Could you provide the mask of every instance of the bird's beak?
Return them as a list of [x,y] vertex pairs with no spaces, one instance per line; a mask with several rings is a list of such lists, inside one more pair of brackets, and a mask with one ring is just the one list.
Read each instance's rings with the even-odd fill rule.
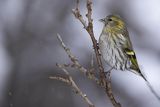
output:
[[99,21],[104,23],[105,21],[104,17],[103,19],[99,19]]

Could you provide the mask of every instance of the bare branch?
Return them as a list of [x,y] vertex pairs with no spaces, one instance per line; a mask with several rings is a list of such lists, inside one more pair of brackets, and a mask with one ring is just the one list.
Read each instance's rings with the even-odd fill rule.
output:
[[92,15],[92,0],[87,0],[87,4],[86,2],[87,6],[88,13],[86,14],[87,20],[88,18],[88,26],[90,22],[91,24],[92,22],[93,21],[91,17]]
[[91,65],[90,63],[91,68],[94,68],[94,56],[92,52],[91,57]]
[[73,64],[70,66],[76,68],[77,69],[81,72],[85,74],[89,79],[93,80],[98,84],[100,84],[99,80],[98,80],[94,74],[89,70],[88,70],[81,65],[77,59],[71,52],[69,48],[67,48],[62,39],[60,35],[58,34],[57,33],[57,37],[61,44],[61,45],[66,52],[68,56],[72,62]]
[[[92,20],[93,22],[91,15],[92,17],[92,0],[86,0],[87,4],[86,2],[87,6],[87,11],[88,11],[86,15],[86,16],[88,20],[88,24],[86,28],[86,23],[84,28],[86,29],[86,30],[91,38],[93,45],[96,56],[96,58],[99,70],[100,82],[102,85],[103,86],[105,87],[106,92],[112,103],[115,107],[121,107],[120,103],[117,102],[114,97],[112,92],[111,83],[110,81],[107,81],[106,77],[102,63],[100,54],[98,49],[99,49],[97,41],[95,38],[93,30],[93,25]],[[84,23],[83,22],[85,22],[83,18],[83,21],[82,20],[83,17],[82,16],[80,13],[79,8],[79,0],[77,0],[76,9],[73,10],[74,17],[75,16],[83,25],[84,26]]]
[[73,11],[72,12],[77,19],[79,19],[79,20],[83,25],[86,30],[87,26],[86,22],[83,18],[83,17],[80,12],[79,9],[79,0],[77,0],[76,4],[76,8],[71,10]]
[[106,77],[107,81],[106,79],[106,84],[105,88],[106,92],[110,99],[114,107],[121,107],[121,104],[115,100],[112,90],[111,81],[111,72],[113,68],[112,68],[108,71],[107,72]]
[[70,84],[70,81],[66,78],[58,76],[50,76],[49,79],[52,79],[61,81],[67,84]]
[[[93,43],[93,45],[95,52],[98,65],[100,73],[100,79],[105,78],[105,75],[101,60],[99,55],[100,53],[99,54],[97,43],[98,45],[97,41],[94,36],[93,30],[92,17],[91,19],[92,12],[92,8],[91,4],[92,6],[92,1],[91,0],[87,0],[87,7],[88,11],[87,15],[86,15],[88,19],[88,23],[87,27],[84,27],[89,34]],[[79,7],[79,0],[77,0],[76,8],[74,9],[72,10],[74,10],[73,13],[76,18],[84,25],[84,23],[83,23],[84,21],[85,23],[84,18],[82,23],[81,19],[82,15],[80,14]],[[104,86],[105,82],[105,81],[101,80],[101,82]],[[81,17],[76,17],[79,16]]]
[[90,107],[95,107],[91,101],[89,99],[86,94],[83,93],[79,88],[74,81],[72,77],[69,73],[65,68],[63,65],[57,64],[56,64],[59,68],[63,70],[63,71],[68,77],[68,79],[63,77],[54,76],[53,78],[52,76],[48,78],[53,79],[59,80],[66,83],[70,86],[75,90],[76,94],[80,95],[89,106]]

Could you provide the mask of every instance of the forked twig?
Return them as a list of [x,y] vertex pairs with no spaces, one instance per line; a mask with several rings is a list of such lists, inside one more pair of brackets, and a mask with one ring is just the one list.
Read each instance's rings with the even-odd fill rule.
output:
[[[112,90],[111,83],[111,74],[110,70],[107,74],[109,75],[107,76],[105,75],[104,68],[102,64],[101,57],[100,52],[99,54],[99,49],[97,41],[95,38],[93,28],[92,10],[92,0],[86,0],[87,15],[86,13],[87,20],[85,21],[83,16],[82,16],[80,11],[79,8],[79,0],[77,0],[76,4],[76,8],[74,9],[72,9],[72,13],[74,14],[75,18],[79,20],[85,29],[88,33],[92,41],[94,50],[96,57],[96,59],[99,71],[99,79],[96,77],[94,72],[95,70],[93,66],[93,57],[92,55],[91,64],[91,69],[87,69],[81,65],[76,57],[71,52],[69,48],[67,48],[62,39],[60,35],[58,33],[57,35],[59,42],[60,40],[61,45],[67,54],[70,59],[72,63],[73,64],[62,64],[64,65],[57,64],[58,67],[63,70],[65,74],[66,74],[68,78],[57,76],[52,76],[48,78],[53,79],[55,79],[63,82],[69,85],[74,89],[76,93],[80,95],[89,106],[90,107],[95,107],[91,101],[90,101],[86,95],[87,94],[83,94],[82,91],[81,91],[73,80],[71,76],[67,70],[66,71],[66,67],[70,67],[78,69],[81,72],[90,79],[95,81],[96,83],[104,88],[106,93],[110,99],[114,107],[121,107],[121,104],[115,100]],[[160,100],[160,97],[156,93],[149,83],[147,83],[148,86],[153,94]]]
[[69,48],[67,48],[62,39],[60,35],[58,34],[57,33],[57,37],[61,44],[61,45],[65,51],[72,62],[73,64],[70,66],[77,69],[85,75],[90,79],[93,80],[98,84],[100,84],[100,83],[97,77],[89,70],[88,70],[81,65],[76,57],[77,56],[74,56],[71,52]]
[[86,25],[85,20],[84,20],[82,15],[80,14],[79,7],[79,0],[77,0],[76,4],[76,8],[72,10],[72,11],[74,15],[82,24],[88,33],[92,41],[94,49],[96,56],[96,58],[99,70],[99,74],[101,83],[105,88],[106,92],[112,103],[115,107],[121,107],[120,103],[117,102],[114,97],[113,94],[111,86],[111,81],[109,80],[107,80],[104,70],[102,63],[100,54],[98,48],[97,44],[98,44],[96,39],[95,38],[93,30],[93,25],[92,20],[93,22],[91,15],[92,17],[92,0],[86,0],[87,12],[86,16],[88,20],[88,25]]
[[86,94],[83,93],[79,88],[74,81],[72,77],[69,73],[65,68],[63,65],[57,64],[57,68],[58,67],[65,73],[68,78],[61,77],[57,76],[50,76],[49,79],[53,79],[61,81],[67,84],[73,88],[76,93],[76,94],[80,95],[89,106],[90,107],[95,107],[91,101],[89,99]]
[[87,26],[86,22],[83,18],[83,17],[80,12],[79,9],[79,0],[77,0],[76,4],[76,8],[71,10],[73,11],[72,12],[77,19],[79,19],[79,20],[83,25],[86,30]]

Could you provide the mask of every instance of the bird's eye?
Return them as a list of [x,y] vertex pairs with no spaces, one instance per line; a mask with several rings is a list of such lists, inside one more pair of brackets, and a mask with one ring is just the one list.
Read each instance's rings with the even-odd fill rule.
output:
[[108,19],[108,21],[112,21],[112,19]]

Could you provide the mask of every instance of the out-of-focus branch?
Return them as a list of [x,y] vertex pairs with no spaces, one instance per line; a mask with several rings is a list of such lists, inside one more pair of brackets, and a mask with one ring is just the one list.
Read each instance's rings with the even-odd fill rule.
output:
[[68,78],[56,76],[51,76],[48,78],[58,80],[63,82],[67,84],[73,88],[76,93],[76,94],[80,95],[89,106],[90,107],[95,107],[91,101],[89,99],[86,94],[83,93],[79,88],[74,81],[72,77],[69,73],[65,68],[65,66],[58,64],[56,65],[65,73]]
[[94,70],[90,69],[92,70],[88,70],[81,65],[76,57],[77,56],[74,56],[71,52],[69,48],[67,48],[62,39],[60,35],[58,34],[57,33],[57,37],[61,44],[61,45],[65,51],[72,62],[73,64],[70,65],[66,64],[64,65],[72,67],[77,69],[85,75],[90,79],[93,80],[98,84],[100,84],[99,80],[98,80],[92,71]]
[[72,10],[73,13],[76,18],[81,22],[91,38],[93,45],[96,56],[96,58],[99,70],[100,81],[101,83],[105,88],[106,92],[112,103],[115,107],[121,107],[120,103],[117,102],[114,97],[112,91],[111,85],[111,81],[109,80],[107,80],[104,70],[102,63],[100,54],[98,49],[99,49],[97,44],[98,44],[96,39],[95,38],[93,30],[92,15],[92,0],[86,0],[87,12],[86,16],[88,20],[88,25],[86,25],[85,20],[84,20],[82,15],[80,14],[79,7],[79,0],[77,0],[76,4],[76,8]]
[[67,78],[58,76],[50,76],[49,79],[53,79],[61,81],[67,84],[70,84],[70,82]]
[[83,17],[80,12],[79,9],[79,0],[77,0],[76,7],[75,9],[72,9],[72,12],[77,19],[79,19],[79,20],[83,25],[86,30],[87,26],[86,22],[83,18]]

